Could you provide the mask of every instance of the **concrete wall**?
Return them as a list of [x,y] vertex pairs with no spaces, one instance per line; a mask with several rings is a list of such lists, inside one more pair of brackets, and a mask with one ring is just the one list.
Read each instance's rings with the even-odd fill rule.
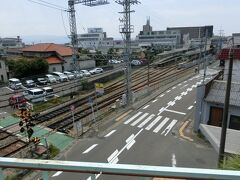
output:
[[198,131],[199,130],[199,126],[201,122],[201,119],[205,119],[202,117],[204,113],[204,108],[203,108],[204,106],[202,100],[205,94],[205,85],[201,85],[197,87],[196,90],[197,91],[196,94],[196,103],[195,114],[194,127],[194,131]]
[[80,69],[88,69],[96,67],[96,61],[94,60],[85,60],[83,61],[79,61]]
[[[233,63],[233,67],[232,78],[232,82],[240,82],[240,60],[234,60]],[[227,80],[228,74],[229,60],[227,60],[225,61],[224,74],[224,80]]]
[[55,71],[62,72],[62,64],[53,64],[49,65],[49,67],[48,72],[51,73]]

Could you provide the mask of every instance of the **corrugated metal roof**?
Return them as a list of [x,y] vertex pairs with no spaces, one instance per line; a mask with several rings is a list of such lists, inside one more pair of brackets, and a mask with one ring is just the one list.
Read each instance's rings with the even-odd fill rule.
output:
[[[212,85],[210,89],[209,93],[205,99],[205,101],[215,103],[224,104],[225,99],[226,87],[226,81],[221,81],[215,80]],[[236,106],[240,107],[240,84],[233,82],[231,86],[230,101],[230,105]]]

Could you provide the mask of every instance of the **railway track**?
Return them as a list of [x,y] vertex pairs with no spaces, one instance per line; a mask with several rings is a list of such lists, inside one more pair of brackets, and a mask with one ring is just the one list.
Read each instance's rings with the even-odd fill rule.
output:
[[0,131],[0,157],[8,157],[13,155],[19,151],[27,147],[28,147],[28,143],[25,142],[21,140],[17,137],[5,131],[1,130]]

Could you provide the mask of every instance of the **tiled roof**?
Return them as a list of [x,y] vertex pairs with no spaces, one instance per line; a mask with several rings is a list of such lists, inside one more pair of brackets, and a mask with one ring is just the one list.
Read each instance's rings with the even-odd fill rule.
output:
[[[226,87],[226,81],[221,81],[215,80],[212,85],[208,94],[205,100],[208,102],[224,104],[225,99]],[[238,83],[232,83],[231,87],[230,100],[230,105],[236,106],[240,107],[240,84]]]
[[49,65],[54,64],[62,64],[63,62],[63,60],[62,60],[57,57],[49,57],[45,60],[47,61]]
[[72,49],[72,48],[64,46],[64,45],[57,44],[51,43],[39,43],[41,44],[37,44],[21,49],[23,52],[57,52],[59,55],[64,56],[71,56],[73,52]]
[[[229,54],[230,48],[225,48],[223,49],[222,49],[218,55],[218,59],[221,60],[225,60],[229,59]],[[234,48],[232,49],[234,53],[234,59],[236,59],[240,60],[240,48]]]

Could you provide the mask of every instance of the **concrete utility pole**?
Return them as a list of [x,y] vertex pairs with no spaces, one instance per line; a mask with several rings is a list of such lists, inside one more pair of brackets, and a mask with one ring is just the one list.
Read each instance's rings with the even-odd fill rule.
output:
[[204,56],[204,69],[203,84],[204,84],[206,76],[207,66],[208,62],[207,61],[206,55],[207,47],[208,33],[208,29],[206,27],[205,36],[205,41]]
[[128,105],[132,103],[131,81],[131,39],[131,33],[133,33],[134,29],[133,25],[131,25],[130,18],[130,14],[135,11],[131,11],[131,5],[137,4],[141,3],[139,1],[135,0],[116,0],[115,2],[123,6],[123,12],[119,12],[123,14],[123,19],[120,19],[120,22],[124,24],[122,25],[120,25],[120,33],[124,34],[124,37],[123,37],[125,45],[125,49],[123,58],[126,65],[126,72],[125,70],[126,76],[126,92],[127,100],[126,104]]
[[233,44],[229,51],[229,63],[228,74],[227,85],[225,97],[224,109],[223,116],[222,127],[220,143],[219,151],[218,164],[219,168],[221,165],[221,163],[223,163],[225,148],[226,135],[227,129],[228,119],[228,115],[230,100],[230,93],[231,89],[232,73],[233,67],[234,49],[234,39],[232,39]]

